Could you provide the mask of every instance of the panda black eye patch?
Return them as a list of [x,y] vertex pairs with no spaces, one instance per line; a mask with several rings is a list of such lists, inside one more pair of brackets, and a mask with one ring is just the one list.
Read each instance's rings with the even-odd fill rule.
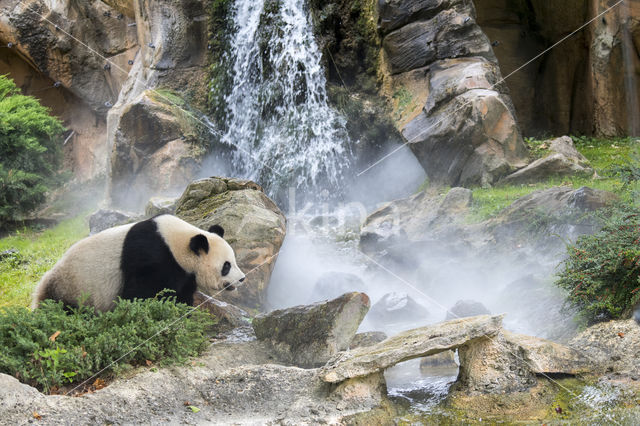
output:
[[228,261],[226,261],[223,266],[221,273],[222,276],[226,276],[230,271],[231,265]]

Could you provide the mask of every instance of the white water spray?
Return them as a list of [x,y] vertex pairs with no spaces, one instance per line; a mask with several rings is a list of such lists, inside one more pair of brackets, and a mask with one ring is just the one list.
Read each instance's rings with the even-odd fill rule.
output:
[[233,160],[237,175],[260,182],[271,196],[281,194],[290,186],[305,190],[321,185],[331,189],[339,188],[342,173],[350,163],[351,152],[344,118],[327,105],[326,80],[321,63],[321,55],[313,35],[311,22],[303,0],[236,0],[234,13],[235,33],[231,41],[233,89],[226,99],[229,114],[227,131],[221,140],[236,148]]

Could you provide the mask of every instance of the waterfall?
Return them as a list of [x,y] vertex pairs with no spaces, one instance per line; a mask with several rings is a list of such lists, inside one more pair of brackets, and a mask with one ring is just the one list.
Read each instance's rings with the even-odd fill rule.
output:
[[259,182],[271,196],[282,195],[290,187],[318,192],[318,186],[334,191],[340,187],[342,175],[350,163],[351,151],[344,118],[327,104],[326,80],[321,62],[321,54],[313,34],[311,20],[304,0],[236,0],[233,14],[235,30],[230,43],[232,89],[225,99],[228,111],[227,124],[228,128],[221,140],[234,148],[233,165],[236,174]]

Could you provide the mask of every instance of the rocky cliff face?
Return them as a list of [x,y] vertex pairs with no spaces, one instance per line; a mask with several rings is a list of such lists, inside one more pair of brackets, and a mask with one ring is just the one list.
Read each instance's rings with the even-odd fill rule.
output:
[[8,73],[26,93],[36,96],[57,115],[61,116],[66,126],[74,132],[64,145],[68,164],[80,180],[87,180],[105,174],[108,157],[105,120],[108,109],[116,100],[130,68],[127,62],[135,57],[138,47],[134,19],[101,1],[78,2],[59,2],[3,0],[0,4],[1,11],[0,16],[0,73]]
[[516,122],[514,109],[505,86],[501,84],[502,77],[489,40],[475,21],[475,10],[473,2],[465,0],[403,2],[388,0],[379,3],[379,23],[383,38],[383,53],[387,93],[395,100],[398,114],[397,126],[432,181],[450,185],[491,185],[501,177],[526,164],[527,151]]
[[[631,72],[637,78],[640,68],[640,3],[634,1],[620,5],[552,50],[547,54],[515,74],[506,81],[516,108],[521,127],[526,135],[579,133],[611,136],[628,134],[631,127],[628,114],[627,95],[637,103],[640,99],[640,88],[635,87],[635,91],[625,86],[625,72]],[[523,1],[491,0],[476,0],[477,22],[490,39],[499,43],[494,49],[503,74],[507,75],[611,6],[616,3],[600,0],[589,2],[575,0],[560,2],[550,2],[542,0]],[[629,70],[625,70],[625,48],[629,49]]]
[[[485,0],[390,0],[372,1],[333,0],[309,3],[329,82],[329,97],[349,119],[347,127],[351,137],[360,141],[354,149],[363,167],[379,158],[381,146],[387,141],[404,137],[432,180],[454,185],[490,184],[525,164],[526,154],[520,129],[527,135],[573,133],[604,135],[626,134],[638,124],[629,118],[640,103],[640,88],[634,83],[640,68],[640,2],[625,2],[501,84],[499,80],[609,6],[612,2],[564,2]],[[197,129],[162,104],[177,105],[197,119],[197,110],[206,111],[210,79],[209,61],[222,58],[215,40],[214,28],[221,3],[169,0],[93,0],[86,2],[49,2],[42,0],[0,0],[0,72],[9,74],[27,94],[35,95],[65,121],[70,136],[65,146],[68,166],[80,181],[108,175],[115,203],[125,206],[132,200],[119,196],[122,188],[136,187],[141,199],[156,192],[179,191],[198,169],[205,150],[197,148],[211,143],[201,138],[178,138],[152,130],[168,128],[180,120],[179,133],[197,134]],[[131,113],[142,108],[150,125],[132,126]],[[163,88],[152,107],[143,92]],[[382,93],[389,100],[390,112],[377,94]],[[141,151],[138,139],[146,140]],[[226,14],[230,3],[224,1]]]

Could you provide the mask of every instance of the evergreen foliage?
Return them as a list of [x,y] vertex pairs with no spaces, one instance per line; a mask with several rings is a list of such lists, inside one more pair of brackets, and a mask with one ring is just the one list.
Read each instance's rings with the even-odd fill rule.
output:
[[64,129],[60,120],[49,115],[49,110],[43,106],[33,97],[22,95],[12,80],[5,76],[0,75],[0,222],[12,220],[31,211],[44,201],[46,191],[59,181],[56,172],[61,163],[62,156],[60,144],[60,139]]
[[624,216],[613,215],[614,219],[610,220],[598,233],[580,237],[575,244],[568,247],[568,257],[564,262],[564,268],[559,274],[557,284],[569,292],[568,301],[577,307],[588,324],[609,319],[626,318],[630,316],[634,307],[640,300],[640,217],[638,212]]
[[[139,300],[120,300],[113,311],[95,314],[92,308],[87,307],[73,308],[67,311],[61,302],[45,301],[33,312],[23,306],[0,309],[0,371],[47,392],[64,385],[81,382],[107,366],[105,373],[120,371],[126,364],[138,364],[161,361],[165,363],[183,362],[189,357],[201,353],[208,345],[207,330],[215,323],[210,315],[183,304],[176,304],[174,298]],[[120,357],[124,358],[111,366]]]

